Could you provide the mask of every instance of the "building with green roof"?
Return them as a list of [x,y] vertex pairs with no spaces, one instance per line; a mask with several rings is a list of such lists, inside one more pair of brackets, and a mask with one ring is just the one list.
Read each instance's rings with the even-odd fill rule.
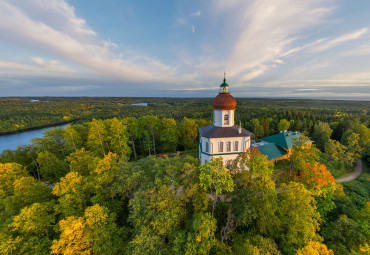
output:
[[[275,161],[287,158],[290,156],[292,148],[293,148],[295,139],[303,135],[297,131],[285,131],[277,134],[262,138],[261,139],[263,144],[255,146],[262,153],[260,154],[266,155],[269,161]],[[312,143],[312,141],[309,142]]]

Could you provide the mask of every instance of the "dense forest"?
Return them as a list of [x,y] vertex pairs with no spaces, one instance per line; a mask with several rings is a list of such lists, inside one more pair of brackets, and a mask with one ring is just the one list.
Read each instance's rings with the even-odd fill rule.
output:
[[[200,166],[197,157],[197,128],[212,123],[211,99],[150,99],[90,98],[86,99],[38,98],[50,102],[30,102],[26,98],[1,100],[1,123],[25,124],[24,128],[35,126],[51,117],[44,125],[59,123],[65,115],[80,121],[63,128],[56,128],[46,131],[43,137],[34,139],[32,144],[23,146],[14,151],[6,150],[0,156],[0,254],[316,254],[369,254],[370,202],[369,162],[370,154],[369,104],[361,102],[278,100],[239,100],[235,120],[253,132],[255,140],[285,129],[302,131],[316,143],[312,147],[304,146],[309,138],[304,135],[296,141],[291,158],[272,164],[254,148],[240,155],[233,165],[226,167],[218,159]],[[336,183],[334,179],[352,172],[357,158],[363,158],[363,174],[356,180],[342,184]],[[148,102],[148,107],[129,105],[137,102]],[[81,107],[82,100],[87,108]],[[4,132],[13,130],[5,128]]]
[[[94,118],[101,119],[132,117],[138,118],[150,115],[160,118],[172,118],[178,121],[185,118],[212,120],[212,98],[96,98],[84,97],[63,98],[52,97],[24,98],[0,98],[0,133],[63,123],[71,121],[90,121]],[[338,101],[281,99],[257,99],[237,98],[238,105],[235,113],[236,123],[242,122],[245,128],[255,127],[257,118],[260,122],[268,122],[269,128],[264,127],[265,132],[262,136],[279,131],[277,125],[280,119],[286,119],[292,124],[291,129],[312,132],[314,124],[318,121],[330,123],[332,129],[339,123],[354,119],[361,123],[368,123],[370,108],[370,102],[352,101]],[[140,106],[133,106],[134,103],[147,103],[148,107]],[[265,115],[266,119],[262,120]]]

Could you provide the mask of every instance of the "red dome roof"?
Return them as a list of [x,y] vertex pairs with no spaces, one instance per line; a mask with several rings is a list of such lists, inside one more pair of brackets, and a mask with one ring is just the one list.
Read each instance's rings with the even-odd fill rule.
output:
[[235,109],[237,104],[236,101],[233,96],[229,93],[219,93],[215,98],[212,103],[213,109],[216,110],[233,110]]

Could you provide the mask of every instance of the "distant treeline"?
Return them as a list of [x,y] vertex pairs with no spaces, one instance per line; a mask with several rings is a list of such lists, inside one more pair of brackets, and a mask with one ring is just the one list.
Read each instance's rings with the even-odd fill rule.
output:
[[[150,115],[160,118],[172,118],[179,121],[185,118],[212,120],[212,98],[113,98],[75,97],[71,98],[65,97],[55,97],[25,98],[0,98],[0,133],[55,124],[64,123],[73,120],[89,121],[94,118],[99,119],[133,117],[137,118]],[[238,105],[235,113],[236,123],[241,122],[243,126],[252,130],[257,128],[260,123],[264,129],[263,135],[260,131],[256,133],[257,138],[279,131],[277,125],[281,119],[286,119],[291,123],[290,128],[311,133],[314,125],[319,121],[331,123],[331,127],[347,120],[355,120],[360,123],[369,123],[370,102],[346,101],[307,100],[285,99],[253,99],[237,98]],[[134,106],[130,104],[148,102],[148,106]],[[31,103],[30,99],[39,100]]]

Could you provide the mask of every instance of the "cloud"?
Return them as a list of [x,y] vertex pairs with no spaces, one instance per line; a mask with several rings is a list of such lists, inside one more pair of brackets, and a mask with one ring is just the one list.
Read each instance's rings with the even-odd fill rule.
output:
[[31,77],[39,76],[46,77],[61,76],[66,75],[76,77],[79,75],[75,70],[63,65],[57,60],[46,60],[42,58],[38,57],[31,58],[36,65],[6,61],[0,61],[0,76],[4,77],[5,76],[33,76]]
[[201,16],[201,11],[199,10],[195,12],[194,12],[189,15],[190,17],[194,17]]
[[176,21],[177,24],[183,25],[187,23],[186,19],[184,18],[178,18]]
[[196,29],[194,25],[192,25],[191,28],[192,33],[195,33]]
[[[226,69],[230,76],[243,77],[244,82],[254,79],[264,73],[260,66],[268,66],[272,67],[286,56],[293,53],[299,50],[294,44],[306,31],[310,31],[324,22],[327,17],[333,12],[332,0],[323,2],[316,0],[301,1],[289,0],[270,0],[248,1],[239,0],[227,1],[218,0],[215,4],[215,15],[222,15],[229,18],[225,19],[226,24],[224,29],[226,38],[229,38],[227,47],[224,51],[228,55],[222,54],[204,58],[206,61],[199,64],[200,69],[208,69],[208,63],[220,63],[213,68],[220,70]],[[216,72],[218,70],[213,70],[212,73]]]
[[[96,33],[87,26],[85,20],[76,17],[74,8],[61,0],[38,0],[32,1],[17,1],[6,1],[0,2],[0,37],[5,40],[28,47],[48,52],[73,63],[77,64],[94,72],[115,79],[140,82],[151,81],[160,81],[170,83],[177,83],[184,80],[187,80],[189,76],[176,74],[175,68],[165,64],[155,59],[131,50],[125,52],[121,56],[113,52],[110,48],[118,48],[117,44],[108,40],[100,40],[96,37]],[[37,58],[33,60],[40,65],[42,60]],[[53,18],[55,15],[58,19]]]
[[367,28],[363,28],[350,33],[349,33],[342,35],[330,40],[327,40],[323,43],[314,48],[313,51],[323,51],[333,47],[339,44],[344,43],[349,41],[358,39],[361,37],[366,33],[367,33]]

